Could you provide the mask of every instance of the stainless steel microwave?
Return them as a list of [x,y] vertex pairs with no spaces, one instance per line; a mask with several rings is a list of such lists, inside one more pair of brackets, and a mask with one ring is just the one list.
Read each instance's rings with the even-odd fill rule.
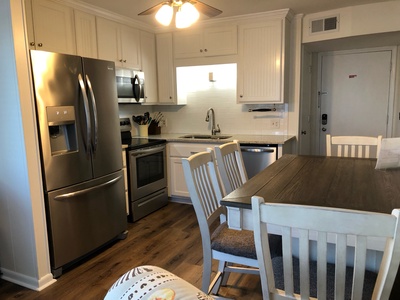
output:
[[118,99],[118,103],[140,103],[145,102],[145,80],[143,72],[129,69],[116,69],[116,80]]

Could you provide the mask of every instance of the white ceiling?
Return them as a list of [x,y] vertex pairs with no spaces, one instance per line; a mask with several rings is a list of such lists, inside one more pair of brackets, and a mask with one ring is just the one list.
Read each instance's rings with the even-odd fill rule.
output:
[[[391,1],[389,0],[201,0],[206,4],[213,6],[224,12],[215,18],[221,18],[275,10],[289,8],[296,14],[307,14],[344,7],[378,2]],[[81,1],[116,13],[136,20],[142,22],[151,26],[158,27],[154,19],[154,15],[146,16],[138,16],[139,13],[163,1],[164,0],[79,0]],[[206,20],[207,16],[202,16],[201,19]]]

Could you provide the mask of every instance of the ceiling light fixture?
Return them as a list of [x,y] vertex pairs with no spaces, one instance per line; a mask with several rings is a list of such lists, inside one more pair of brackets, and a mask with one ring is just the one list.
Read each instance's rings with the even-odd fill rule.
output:
[[145,10],[138,14],[140,16],[144,16],[154,14],[157,21],[161,24],[165,26],[169,26],[171,22],[174,17],[174,10],[175,12],[175,24],[177,28],[186,28],[194,24],[199,18],[199,12],[209,17],[213,17],[217,16],[223,12],[216,8],[206,4],[199,0],[163,0],[163,1]]
[[156,20],[161,24],[165,26],[169,26],[171,22],[173,17],[174,7],[178,8],[175,15],[175,24],[177,28],[186,28],[190,26],[196,22],[199,18],[199,13],[196,8],[192,4],[188,2],[178,1],[174,1],[170,2],[164,3],[161,7],[157,12],[155,16]]

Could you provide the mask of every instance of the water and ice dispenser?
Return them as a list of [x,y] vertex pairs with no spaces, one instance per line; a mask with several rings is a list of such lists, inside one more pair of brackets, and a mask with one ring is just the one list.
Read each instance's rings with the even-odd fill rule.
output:
[[74,151],[78,150],[75,115],[74,106],[52,106],[47,108],[46,107],[51,151],[52,155],[62,154],[67,152]]

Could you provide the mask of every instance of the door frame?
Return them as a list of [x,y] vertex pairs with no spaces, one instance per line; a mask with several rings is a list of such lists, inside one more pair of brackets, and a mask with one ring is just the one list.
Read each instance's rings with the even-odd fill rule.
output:
[[391,51],[392,59],[391,64],[390,75],[389,98],[388,108],[387,131],[387,137],[392,137],[394,116],[395,115],[394,108],[395,100],[394,102],[395,90],[395,67],[397,64],[397,48],[394,46],[390,46],[386,47],[382,47],[368,48],[349,50],[335,51],[319,52],[318,55],[317,80],[317,88],[315,92],[316,102],[315,104],[316,106],[314,118],[314,131],[313,133],[315,142],[314,145],[314,153],[319,153],[319,146],[321,142],[326,142],[320,140],[320,128],[321,124],[320,120],[321,112],[320,97],[319,92],[321,91],[322,79],[321,81],[322,71],[322,56],[330,55],[351,54],[371,52],[384,51]]

